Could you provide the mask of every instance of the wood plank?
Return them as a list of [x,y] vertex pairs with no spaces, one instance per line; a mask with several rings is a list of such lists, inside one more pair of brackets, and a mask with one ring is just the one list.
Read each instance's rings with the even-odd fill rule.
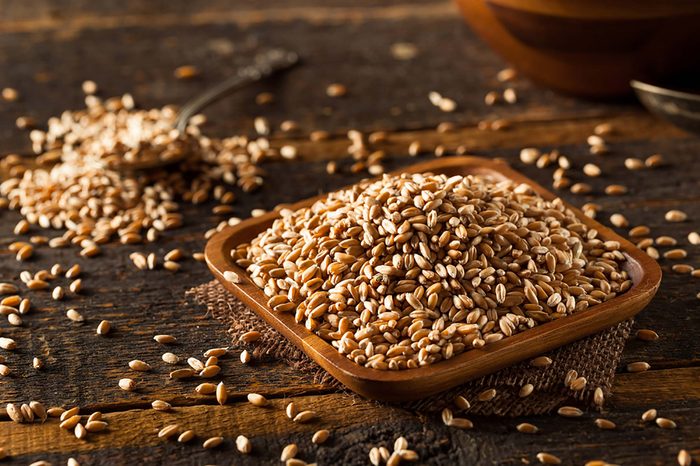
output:
[[[10,328],[3,323],[3,334],[16,337],[21,347],[16,353],[5,353],[15,376],[0,380],[2,402],[36,399],[55,405],[76,403],[113,409],[123,406],[142,406],[152,397],[173,400],[183,404],[199,402],[191,390],[195,382],[180,385],[165,382],[165,366],[158,361],[165,349],[151,340],[152,335],[166,331],[173,333],[181,340],[175,352],[182,355],[198,355],[208,347],[225,345],[228,339],[223,327],[203,317],[201,308],[184,305],[184,292],[188,287],[208,280],[210,275],[203,265],[187,260],[177,275],[165,271],[141,272],[136,270],[127,258],[133,250],[156,252],[161,256],[175,245],[188,252],[200,250],[204,244],[201,232],[219,220],[208,212],[209,205],[185,207],[186,226],[165,236],[160,243],[146,246],[107,246],[101,260],[78,260],[76,249],[54,250],[39,248],[35,259],[24,265],[8,259],[0,261],[0,278],[16,280],[22,269],[38,270],[59,262],[67,265],[78,262],[84,265],[86,294],[55,306],[44,292],[29,293],[36,299],[38,311],[26,316],[26,328]],[[650,142],[615,142],[612,155],[592,158],[581,144],[559,146],[571,159],[576,168],[593,159],[608,173],[621,169],[622,159],[627,155],[645,156],[654,152],[662,152],[673,162],[665,169],[640,171],[624,179],[634,194],[619,197],[562,195],[569,201],[579,205],[585,201],[601,202],[605,208],[600,215],[604,222],[611,213],[623,211],[632,224],[649,224],[654,235],[673,234],[681,239],[692,229],[699,230],[700,208],[695,190],[689,188],[698,184],[698,171],[685,169],[693,166],[700,144],[696,139],[676,140],[663,138]],[[690,277],[668,273],[656,299],[638,317],[638,327],[656,329],[662,338],[655,342],[630,341],[622,363],[646,359],[655,368],[697,365],[700,343],[688,329],[700,325],[694,288],[690,286]],[[268,178],[281,182],[254,195],[241,194],[235,207],[237,215],[247,216],[254,207],[270,208],[281,202],[291,202],[356,181],[364,175],[326,177],[323,161],[267,164]],[[240,367],[234,360],[226,363],[224,377],[239,393],[248,390],[255,383],[261,391],[286,390],[295,394],[326,389],[311,384],[293,370],[280,365],[262,373]],[[117,380],[130,374],[125,364],[137,356],[156,365],[156,372],[142,377],[143,393],[129,394],[116,389]],[[519,163],[517,148],[478,150],[479,155],[504,157],[529,176],[546,185],[552,170],[541,170]],[[16,213],[1,212],[0,243],[6,245],[15,239],[10,230],[19,217]],[[104,317],[114,320],[116,332],[113,338],[105,341],[94,336],[94,327]],[[692,221],[681,224],[669,224],[662,219],[666,209],[678,207],[688,211]],[[83,327],[69,325],[63,314],[69,306],[77,306],[89,320]],[[44,352],[48,363],[39,385],[39,376],[30,366],[32,356]],[[109,377],[89,366],[75,366],[75,361],[99,361]],[[390,163],[391,168],[414,162],[412,158],[400,157]],[[606,176],[594,182],[599,189],[617,177]],[[698,264],[699,250],[688,248],[691,253],[688,262]],[[544,138],[550,133],[533,124],[530,129]],[[123,304],[125,289],[130,293],[130,304]],[[674,312],[674,319],[669,319],[669,303]],[[671,265],[668,261],[662,264],[667,273]],[[532,139],[533,145],[540,146],[538,140]],[[552,147],[549,142],[540,147]]]
[[128,27],[167,27],[174,28],[188,25],[217,24],[227,23],[245,25],[276,21],[287,22],[297,20],[316,22],[358,21],[370,19],[399,20],[408,18],[425,17],[442,19],[457,16],[457,9],[451,2],[443,0],[389,0],[379,5],[369,0],[352,1],[336,0],[321,2],[317,0],[306,0],[291,2],[284,0],[272,0],[263,4],[250,0],[237,1],[234,8],[229,2],[219,0],[205,3],[189,2],[170,2],[160,0],[133,7],[103,2],[63,2],[58,9],[54,3],[39,1],[26,4],[0,0],[0,9],[6,13],[0,20],[0,27],[7,32],[29,32],[50,31],[60,35],[73,34],[84,29],[107,30]]
[[[599,458],[626,464],[670,464],[662,458],[674,458],[679,448],[687,448],[694,452],[698,450],[697,436],[700,432],[694,420],[700,413],[697,407],[661,410],[662,414],[678,422],[678,430],[664,430],[652,425],[643,425],[639,420],[639,413],[626,411],[604,414],[619,425],[616,431],[601,431],[593,425],[596,414],[588,414],[578,420],[552,416],[542,416],[514,419],[473,417],[476,428],[468,431],[445,427],[436,416],[420,418],[404,411],[386,408],[341,393],[320,396],[273,400],[270,407],[258,408],[244,402],[218,406],[176,408],[171,414],[147,410],[134,410],[104,415],[110,426],[107,432],[90,435],[87,440],[80,441],[58,428],[56,420],[34,425],[1,424],[7,448],[16,460],[26,463],[37,458],[64,460],[69,454],[82,459],[121,462],[128,458],[161,458],[157,463],[194,461],[224,463],[234,458],[237,464],[257,464],[262,461],[274,461],[286,443],[295,442],[300,446],[300,458],[322,464],[365,464],[370,446],[391,445],[397,436],[405,435],[411,447],[420,454],[422,464],[443,464],[447,461],[469,464],[519,464],[522,458],[533,460],[538,451],[547,451],[559,456],[568,464],[582,464],[586,461]],[[195,431],[200,439],[184,446],[157,439],[156,432],[172,422]],[[294,423],[285,417],[283,407],[291,399],[303,409],[312,409],[318,411],[319,419],[309,424]],[[232,440],[241,433],[250,438],[255,449],[251,456],[243,456],[234,450]],[[219,449],[207,452],[201,449],[201,438],[222,434],[227,440]],[[325,446],[314,446],[309,442],[312,432],[320,428],[332,430],[331,440]],[[515,433],[515,425],[526,420],[540,427],[541,433],[535,436]],[[657,460],[653,463],[648,460],[651,450]],[[642,440],[648,448],[638,448]]]
[[[186,25],[176,28],[126,27],[105,31],[89,28],[60,38],[50,31],[6,33],[0,39],[0,66],[13,72],[2,81],[2,86],[17,87],[22,97],[19,101],[0,105],[0,137],[5,151],[28,152],[27,136],[13,130],[11,123],[20,115],[29,115],[41,123],[65,110],[82,106],[81,82],[86,79],[96,80],[105,97],[131,91],[140,105],[147,107],[184,102],[198,92],[230,75],[250,59],[258,46],[283,45],[300,53],[304,63],[282,77],[243,90],[206,110],[211,122],[207,130],[214,134],[229,135],[233,132],[251,132],[253,116],[264,115],[276,127],[285,119],[297,120],[305,133],[318,128],[340,133],[354,127],[364,130],[433,128],[443,120],[470,126],[485,118],[555,119],[613,114],[637,108],[625,103],[605,104],[581,101],[556,95],[521,79],[512,84],[519,92],[520,102],[515,105],[487,106],[482,99],[489,90],[506,88],[494,76],[505,64],[478,41],[456,15],[438,19],[421,16],[399,20],[376,19],[323,23],[299,20],[287,22],[273,21],[246,26],[232,24]],[[390,46],[399,41],[412,41],[419,51],[416,59],[400,62],[391,56]],[[438,91],[458,102],[457,111],[448,114],[440,111],[427,100],[430,91]],[[202,72],[200,79],[184,82],[173,78],[173,69],[184,64],[196,65]],[[343,82],[349,89],[347,97],[334,99],[325,95],[325,87],[332,82]],[[262,91],[273,91],[277,101],[267,106],[256,105],[255,96]],[[422,31],[418,34],[409,34],[405,31]]]

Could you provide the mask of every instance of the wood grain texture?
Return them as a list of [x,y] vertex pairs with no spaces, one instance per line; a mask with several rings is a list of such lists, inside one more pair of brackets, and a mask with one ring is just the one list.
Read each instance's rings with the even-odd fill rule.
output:
[[[249,18],[275,8],[278,16],[237,25],[230,10],[220,23],[210,19],[230,6],[222,2],[103,2],[63,1],[1,2],[0,64],[4,71],[0,85],[18,87],[23,97],[16,103],[0,102],[0,152],[27,151],[27,137],[13,128],[15,118],[26,113],[41,120],[81,104],[79,85],[84,78],[95,79],[107,95],[131,91],[145,107],[183,101],[202,87],[222,79],[249,56],[255,43],[285,44],[303,53],[308,65],[293,75],[252,88],[210,109],[208,130],[222,134],[250,130],[253,115],[264,114],[275,124],[290,116],[302,124],[303,132],[285,141],[300,145],[302,162],[266,164],[268,186],[254,196],[241,193],[234,214],[247,218],[251,209],[292,202],[355,182],[364,175],[326,176],[324,160],[341,158],[347,147],[345,129],[401,129],[384,147],[392,157],[387,165],[390,170],[416,162],[405,156],[408,144],[415,139],[431,150],[441,142],[450,149],[463,144],[476,155],[503,158],[546,187],[553,171],[520,164],[517,153],[522,145],[561,149],[578,169],[592,160],[604,169],[601,179],[586,179],[578,170],[573,179],[590,182],[596,188],[589,197],[558,193],[577,206],[589,201],[601,204],[603,224],[612,213],[623,212],[633,225],[647,224],[654,235],[673,234],[689,252],[686,262],[700,268],[700,251],[683,240],[690,230],[700,231],[700,139],[687,136],[625,104],[601,105],[559,97],[521,80],[516,83],[522,101],[516,106],[484,106],[483,93],[500,87],[493,76],[505,64],[488,51],[441,2],[415,2],[327,1],[236,2]],[[151,246],[107,246],[101,260],[82,260],[75,249],[57,250],[40,249],[30,263],[18,264],[7,249],[18,214],[0,211],[0,281],[17,280],[20,271],[76,262],[84,264],[86,293],[56,305],[42,292],[30,293],[37,305],[19,329],[0,320],[0,335],[16,337],[20,348],[14,352],[1,350],[13,372],[0,380],[0,404],[38,399],[49,405],[81,405],[88,412],[98,409],[109,413],[115,429],[81,444],[52,424],[27,426],[0,419],[0,445],[16,455],[8,464],[27,464],[42,458],[61,465],[72,455],[85,464],[276,464],[283,446],[292,440],[300,444],[302,458],[325,464],[366,464],[369,446],[390,444],[403,433],[426,464],[518,465],[544,449],[562,457],[568,465],[598,458],[621,464],[673,464],[680,447],[700,457],[699,402],[700,341],[693,330],[700,327],[700,302],[694,297],[700,282],[671,272],[669,260],[661,263],[665,275],[658,295],[637,318],[637,328],[654,328],[661,337],[656,342],[629,341],[605,416],[619,424],[616,431],[601,431],[593,426],[594,413],[577,420],[546,416],[514,420],[476,417],[474,431],[448,429],[435,419],[375,405],[346,394],[335,393],[282,364],[265,362],[243,367],[234,356],[222,361],[222,378],[230,388],[233,400],[223,408],[193,393],[196,382],[169,382],[159,356],[168,349],[182,356],[200,356],[203,350],[228,343],[227,330],[184,299],[184,290],[211,278],[204,265],[187,259],[180,272],[139,272],[127,258],[134,249],[164,253],[176,246],[190,253],[204,248],[203,231],[220,221],[206,205],[184,207],[186,224]],[[200,435],[224,433],[229,437],[221,450],[207,451],[198,443],[186,447],[150,438],[161,420],[146,405],[153,399],[168,399]],[[266,394],[280,407],[287,398],[318,409],[322,420],[307,426],[288,423],[278,410],[258,415],[241,397],[250,390]],[[612,153],[601,157],[588,154],[585,138],[597,123],[612,118],[620,133],[610,137]],[[671,162],[661,169],[629,172],[622,167],[625,156],[645,157],[659,151]],[[679,429],[670,431],[643,425],[638,416],[651,406],[678,422]],[[391,43],[413,41],[420,52],[412,62],[396,62],[388,53]],[[426,99],[432,89],[458,100],[459,110],[453,114],[439,113]],[[478,120],[503,116],[516,122],[508,132],[478,131]],[[202,79],[186,83],[171,78],[174,67],[193,63],[203,70]],[[230,437],[251,431],[256,454],[245,458],[233,449]],[[328,129],[338,136],[324,144],[308,145],[305,135],[314,128]],[[323,95],[326,84],[341,81],[350,87],[348,98],[333,100]],[[113,319],[116,333],[108,339],[97,339],[93,330],[101,318]],[[320,426],[334,430],[327,446],[312,447],[309,434]],[[130,394],[116,388],[117,379],[138,374],[142,390]],[[154,363],[153,373],[135,374],[126,365],[135,356]],[[690,221],[672,225],[663,220],[664,212],[673,207],[687,211]],[[82,326],[70,325],[64,315],[68,306],[78,307],[89,320]],[[264,90],[274,90],[278,102],[267,108],[254,104],[254,95]],[[626,374],[623,364],[642,360],[650,362],[653,369],[643,374]],[[527,436],[514,431],[516,422],[531,421],[542,429],[541,435]],[[605,185],[621,182],[631,190],[625,197],[602,196]],[[167,349],[151,340],[154,333],[176,334],[179,344]],[[432,129],[445,119],[460,124],[454,133],[439,134]],[[82,12],[87,21],[61,31],[62,20]],[[162,9],[178,27],[148,21]],[[41,353],[47,366],[40,374],[31,368],[31,358]],[[284,7],[293,6],[295,17],[288,22],[279,18]],[[115,18],[138,17],[131,27],[119,26]],[[203,13],[198,25],[187,25],[187,15]],[[433,16],[420,16],[433,5],[441,6]],[[179,19],[171,13],[186,7]]]

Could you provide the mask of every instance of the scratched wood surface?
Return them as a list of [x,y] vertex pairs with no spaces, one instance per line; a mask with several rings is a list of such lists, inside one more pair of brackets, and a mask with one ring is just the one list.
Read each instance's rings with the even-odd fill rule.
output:
[[[536,180],[548,186],[552,172],[519,163],[518,152],[523,145],[563,151],[578,168],[592,159],[604,169],[590,196],[561,195],[573,203],[598,202],[604,222],[614,212],[623,212],[633,225],[648,224],[654,235],[675,235],[690,254],[684,261],[700,268],[700,248],[687,245],[686,233],[700,230],[700,141],[649,116],[631,102],[599,104],[556,95],[519,79],[515,84],[522,99],[518,104],[489,107],[482,102],[486,91],[503,88],[493,76],[505,63],[482,46],[460,21],[450,3],[435,0],[376,2],[321,1],[228,2],[84,2],[80,0],[16,2],[0,0],[0,85],[18,88],[22,98],[15,103],[0,102],[0,153],[28,153],[27,135],[13,127],[16,116],[31,115],[40,121],[81,104],[80,81],[96,79],[104,95],[132,92],[143,107],[182,102],[248,60],[256,46],[281,45],[299,51],[305,63],[285,76],[245,90],[207,110],[209,131],[218,135],[250,130],[255,115],[266,115],[276,124],[287,118],[299,120],[303,131],[293,136],[274,134],[300,146],[301,161],[266,164],[268,186],[257,194],[240,194],[235,214],[244,217],[254,208],[267,208],[347,185],[362,175],[325,175],[325,161],[344,159],[348,143],[343,134],[348,128],[393,130],[383,147],[390,155],[389,169],[415,162],[405,155],[408,144],[417,139],[428,151],[442,143],[449,151],[464,145],[472,154],[504,158]],[[660,293],[637,320],[637,328],[654,328],[662,337],[656,342],[629,341],[604,416],[618,423],[615,431],[597,430],[594,412],[574,421],[553,415],[513,419],[474,417],[475,430],[447,429],[440,420],[381,405],[317,384],[283,364],[271,362],[242,366],[236,349],[222,363],[221,379],[229,386],[230,402],[224,407],[193,391],[196,381],[170,381],[159,355],[169,350],[185,358],[230,343],[225,328],[185,298],[185,290],[211,278],[203,264],[187,259],[178,273],[137,271],[127,257],[132,250],[163,253],[178,246],[189,253],[203,249],[203,232],[222,219],[211,214],[211,205],[185,207],[186,224],[152,246],[107,245],[101,259],[80,259],[75,249],[40,249],[32,261],[18,264],[6,247],[18,238],[11,232],[20,215],[0,210],[0,281],[18,281],[19,272],[75,263],[83,265],[85,292],[57,304],[44,292],[29,292],[36,307],[19,328],[0,321],[0,334],[18,340],[17,351],[0,351],[13,372],[0,380],[0,404],[40,400],[48,406],[81,406],[83,412],[103,411],[111,428],[82,441],[59,429],[55,420],[42,425],[17,425],[0,413],[0,444],[11,456],[9,464],[26,464],[42,459],[63,465],[71,455],[84,464],[274,464],[286,443],[297,442],[302,459],[320,464],[367,464],[370,445],[391,445],[398,435],[406,436],[425,464],[522,464],[547,450],[573,465],[600,458],[618,464],[673,464],[680,447],[700,457],[700,342],[696,336],[700,323],[700,280],[672,273],[670,261],[661,262],[665,275]],[[594,125],[609,120],[618,131],[610,137],[611,155],[591,157],[584,142]],[[158,440],[155,432],[172,421],[196,431],[198,439],[187,446]],[[630,172],[622,167],[625,156],[644,157],[661,152],[670,163],[661,169]],[[135,357],[152,363],[154,370],[137,376],[138,390],[130,393],[117,389],[118,378],[136,375],[126,364]],[[319,420],[309,424],[290,423],[280,408],[289,400],[320,413]],[[675,431],[642,424],[640,414],[652,407],[679,424]],[[426,98],[433,89],[459,102],[454,114],[440,113]],[[411,61],[397,61],[389,51],[396,42],[414,42],[419,54]],[[173,79],[173,68],[190,63],[202,69],[202,77],[187,83]],[[479,120],[507,117],[513,126],[507,131],[479,131]],[[331,81],[347,84],[350,93],[342,99],[328,99],[323,90]],[[251,438],[254,450],[248,457],[237,453],[231,440],[241,433]],[[270,408],[256,408],[244,401],[248,392],[262,392],[273,401]],[[689,222],[666,224],[662,214],[673,207],[688,212]],[[601,191],[609,183],[626,183],[631,192],[619,197],[605,197]],[[311,434],[320,427],[332,430],[331,439],[323,447],[311,444]],[[334,139],[311,144],[305,135],[318,128],[332,131]],[[625,363],[647,360],[653,369],[640,375],[625,372]],[[105,339],[95,336],[95,327],[102,318],[112,321],[115,332]],[[202,437],[224,435],[227,441],[217,450],[201,449]],[[515,431],[516,423],[528,421],[540,426],[541,432],[532,437]],[[154,399],[168,400],[177,408],[169,414],[148,409]],[[156,333],[172,333],[179,340],[170,348],[151,340]],[[79,308],[87,320],[80,326],[64,317],[69,306]],[[273,91],[276,103],[263,107],[254,103],[256,93]],[[435,127],[445,120],[458,124],[454,132],[437,133]],[[42,358],[47,366],[39,372],[30,366],[34,355]]]

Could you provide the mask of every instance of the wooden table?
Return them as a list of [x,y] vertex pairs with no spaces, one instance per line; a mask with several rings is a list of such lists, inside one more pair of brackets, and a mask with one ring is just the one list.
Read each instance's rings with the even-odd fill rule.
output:
[[[224,77],[249,58],[255,45],[282,45],[300,52],[305,63],[285,76],[245,90],[207,110],[210,132],[223,135],[250,131],[253,116],[266,115],[275,125],[287,118],[297,120],[305,132],[289,141],[300,146],[301,161],[266,164],[268,184],[259,194],[240,194],[235,214],[246,217],[252,208],[268,208],[345,185],[362,175],[325,175],[326,161],[346,157],[346,129],[392,131],[386,150],[392,157],[391,168],[414,161],[405,156],[408,144],[416,139],[429,149],[441,143],[450,151],[463,144],[472,154],[505,158],[529,176],[549,186],[552,172],[519,163],[519,148],[527,146],[562,150],[578,168],[588,161],[599,163],[605,175],[591,181],[596,190],[589,197],[560,192],[572,203],[598,202],[604,222],[614,212],[623,212],[633,225],[647,224],[655,235],[674,235],[690,253],[686,262],[700,268],[700,247],[687,245],[687,232],[700,229],[700,141],[649,116],[633,103],[592,103],[559,96],[519,79],[515,84],[521,100],[516,105],[485,106],[482,96],[491,89],[504,89],[494,76],[505,64],[482,45],[462,23],[451,3],[438,0],[313,0],[241,1],[234,7],[223,1],[121,3],[65,1],[59,9],[51,1],[15,2],[0,0],[0,65],[3,70],[0,87],[15,86],[23,97],[16,103],[0,103],[2,152],[28,152],[27,135],[12,127],[15,117],[28,114],[40,121],[81,104],[80,84],[85,78],[97,81],[104,96],[132,92],[142,108],[181,101]],[[138,272],[127,257],[134,249],[163,253],[178,246],[189,253],[203,249],[203,232],[219,221],[208,205],[186,207],[186,225],[152,246],[107,245],[101,259],[80,259],[76,249],[52,250],[41,248],[30,263],[17,263],[6,247],[16,239],[11,230],[20,217],[16,212],[0,212],[0,281],[18,281],[19,271],[79,263],[83,266],[85,293],[57,304],[40,292],[30,293],[37,306],[20,328],[0,323],[0,333],[18,340],[17,351],[1,351],[13,373],[0,379],[0,403],[40,400],[48,406],[80,406],[83,412],[102,411],[110,424],[109,431],[82,441],[59,429],[56,421],[24,426],[0,417],[0,444],[11,456],[10,464],[26,464],[42,459],[63,465],[71,455],[84,464],[275,464],[285,444],[296,441],[303,459],[320,464],[368,464],[367,443],[390,445],[398,435],[406,436],[425,464],[527,464],[542,450],[561,456],[565,464],[582,464],[595,458],[626,465],[673,464],[681,447],[700,458],[700,299],[700,280],[672,273],[670,261],[662,261],[665,275],[661,290],[651,305],[638,316],[637,328],[654,328],[662,337],[656,342],[629,341],[603,416],[618,424],[613,432],[596,429],[594,412],[574,420],[551,415],[523,419],[473,418],[476,427],[469,431],[447,428],[437,419],[374,403],[318,384],[280,362],[244,366],[232,358],[225,362],[222,375],[231,393],[225,407],[192,391],[197,382],[170,381],[159,356],[167,349],[153,341],[153,334],[170,333],[179,339],[171,351],[186,357],[229,343],[225,327],[185,299],[185,290],[211,278],[205,266],[188,258],[179,272]],[[186,446],[157,439],[156,432],[171,421],[195,430],[199,438],[222,434],[227,440],[219,449],[203,450],[200,440]],[[609,156],[591,156],[585,141],[596,124],[610,121],[615,127]],[[118,389],[117,380],[132,375],[126,363],[136,357],[151,362],[155,370],[138,377],[139,389],[130,393]],[[632,172],[622,167],[625,156],[645,157],[661,152],[669,163],[661,169]],[[281,408],[289,400],[320,413],[320,420],[311,424],[289,423]],[[642,424],[640,414],[650,407],[679,423],[675,431]],[[459,104],[455,113],[442,113],[430,104],[426,95],[435,89]],[[399,61],[390,54],[392,43],[413,42],[419,52],[413,60]],[[173,79],[173,69],[189,63],[202,69],[202,78],[187,82]],[[502,131],[478,130],[478,121],[506,117],[512,128]],[[273,409],[257,409],[244,400],[248,392],[263,393],[272,400]],[[239,455],[230,440],[241,433],[252,439],[254,454]],[[667,224],[662,215],[671,208],[686,210],[690,220],[681,224]],[[350,92],[344,98],[330,99],[324,89],[332,81],[346,84]],[[310,444],[311,433],[320,428],[332,429],[330,442],[321,447]],[[304,134],[314,129],[330,130],[335,137],[321,143],[310,143]],[[615,198],[600,194],[609,183],[624,183],[631,192]],[[97,338],[94,328],[101,319],[112,320],[115,332],[107,338]],[[63,315],[68,307],[78,307],[88,319],[84,325],[73,324]],[[625,372],[626,363],[647,360],[652,369],[638,375]],[[535,437],[515,432],[515,425],[525,420],[541,427]],[[164,399],[177,407],[168,414],[149,409],[152,400]],[[269,90],[277,96],[274,104],[259,107],[254,95]],[[456,131],[440,134],[434,129],[443,120],[457,123]],[[33,356],[42,357],[47,366],[38,372],[30,365]]]

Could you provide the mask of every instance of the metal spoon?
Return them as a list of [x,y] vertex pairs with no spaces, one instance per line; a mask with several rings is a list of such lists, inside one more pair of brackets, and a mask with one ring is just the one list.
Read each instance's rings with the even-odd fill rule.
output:
[[[295,52],[274,48],[258,53],[255,57],[253,63],[240,69],[231,77],[201,93],[184,104],[180,110],[175,123],[175,128],[183,134],[186,130],[189,119],[211,103],[228,94],[247,85],[264,79],[280,71],[288,69],[298,63],[299,57]],[[144,171],[159,168],[179,162],[188,156],[187,151],[181,151],[178,155],[165,158],[152,158],[130,162],[123,161],[117,165],[103,166],[108,169],[124,172]]]
[[664,119],[681,128],[693,133],[700,134],[700,95],[682,91],[673,90],[634,80],[630,83],[642,104],[652,113]]

